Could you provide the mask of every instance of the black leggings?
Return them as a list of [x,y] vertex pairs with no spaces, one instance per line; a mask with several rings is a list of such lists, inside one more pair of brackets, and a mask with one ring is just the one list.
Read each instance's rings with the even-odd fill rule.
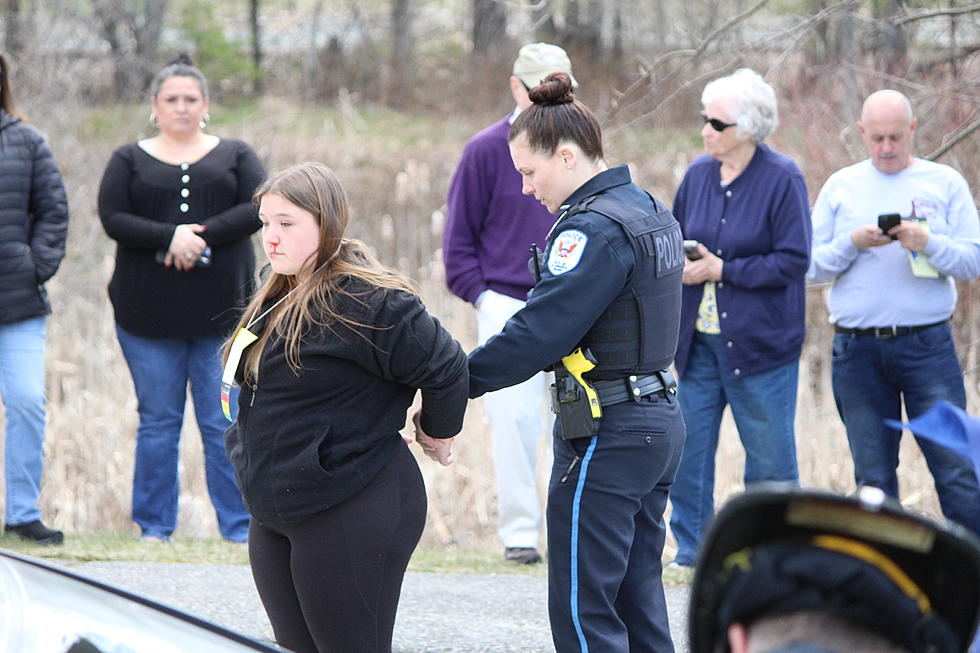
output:
[[253,576],[279,645],[300,653],[389,653],[398,600],[405,570],[422,533],[426,512],[426,493],[418,465],[406,446],[402,446],[393,460],[357,495],[296,525],[272,529],[250,522],[249,549]]

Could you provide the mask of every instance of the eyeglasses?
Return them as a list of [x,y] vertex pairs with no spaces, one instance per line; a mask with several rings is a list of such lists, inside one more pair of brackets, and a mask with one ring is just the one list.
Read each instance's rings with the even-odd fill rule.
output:
[[718,132],[722,132],[727,128],[736,126],[736,123],[727,123],[715,118],[710,118],[703,112],[701,112],[701,116],[705,124],[710,124],[713,129]]

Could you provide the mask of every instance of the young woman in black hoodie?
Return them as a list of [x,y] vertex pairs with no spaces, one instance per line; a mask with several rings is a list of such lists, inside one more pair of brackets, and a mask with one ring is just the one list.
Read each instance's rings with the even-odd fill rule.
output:
[[330,168],[307,162],[276,174],[256,191],[262,225],[262,242],[272,270],[244,313],[226,353],[226,382],[233,371],[240,386],[238,421],[226,432],[226,444],[251,518],[249,546],[253,575],[279,644],[298,652],[344,651],[349,653],[389,651],[402,577],[425,524],[426,496],[419,468],[399,433],[417,390],[422,390],[422,407],[417,419],[425,434],[444,441],[426,440],[426,453],[448,465],[448,439],[460,431],[469,387],[466,358],[458,343],[426,310],[405,279],[381,265],[362,242],[342,238],[350,215],[346,195]]

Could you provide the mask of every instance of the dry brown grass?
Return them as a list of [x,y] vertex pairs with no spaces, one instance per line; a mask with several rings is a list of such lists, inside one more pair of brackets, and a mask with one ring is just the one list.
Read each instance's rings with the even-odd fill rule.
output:
[[[145,126],[146,109],[139,107],[90,108],[51,101],[35,108],[36,122],[47,131],[69,187],[72,215],[67,258],[49,288],[55,311],[48,322],[48,438],[42,507],[47,519],[70,532],[137,532],[129,520],[136,408],[132,384],[115,338],[112,312],[105,293],[113,262],[113,249],[96,216],[96,193],[103,166],[115,146],[138,137]],[[213,108],[214,132],[251,142],[271,171],[302,160],[322,160],[336,169],[350,192],[356,216],[353,234],[375,245],[383,259],[416,279],[427,305],[469,350],[474,346],[475,326],[471,309],[446,291],[438,252],[447,184],[466,138],[490,120],[483,117],[456,115],[404,115],[342,102],[335,106],[297,105],[271,98],[239,110]],[[424,459],[421,464],[430,496],[430,523],[425,536],[427,546],[451,543],[471,549],[496,549],[494,489],[488,430],[478,401],[473,403],[457,446],[457,463],[445,470]],[[802,483],[845,492],[853,488],[850,456],[829,388],[829,333],[820,287],[810,291],[809,332],[801,365],[797,427]],[[669,201],[688,162],[700,151],[694,131],[634,130],[619,132],[608,146],[612,162],[632,161],[638,182]],[[216,527],[204,483],[200,442],[192,420],[187,420],[182,440],[179,537],[214,536]],[[799,161],[815,194],[828,171],[850,161],[854,135],[842,146],[829,137],[816,157],[812,132],[788,126],[775,144]],[[963,285],[957,325],[973,411],[978,410],[977,288]],[[930,477],[916,448],[907,441],[902,449],[901,482],[906,505],[932,513],[938,511]],[[732,424],[726,419],[719,448],[717,494],[719,500],[741,489],[742,451]],[[972,181],[978,179],[976,143],[954,161]],[[827,113],[815,127],[831,134],[840,127],[840,120]],[[784,117],[804,108],[802,103],[783,107]],[[541,438],[541,453],[547,459],[547,439]]]

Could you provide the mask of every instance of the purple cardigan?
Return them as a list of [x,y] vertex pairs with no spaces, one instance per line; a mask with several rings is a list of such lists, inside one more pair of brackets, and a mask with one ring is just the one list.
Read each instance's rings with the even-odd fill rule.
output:
[[[716,284],[717,307],[722,338],[726,344],[727,368],[732,378],[738,378],[776,368],[799,358],[805,333],[805,274],[808,269],[812,236],[807,189],[801,172],[792,159],[764,145],[759,145],[747,168],[724,189],[720,181],[720,162],[706,154],[698,157],[687,171],[676,196],[673,211],[683,230],[685,238],[698,240],[724,261],[722,281]],[[685,371],[704,285],[683,286],[680,333],[676,361],[679,375]]]
[[515,170],[509,151],[507,136],[511,123],[506,118],[475,135],[467,144],[450,185],[447,220],[443,237],[443,256],[448,286],[455,295],[472,304],[486,288],[524,301],[534,282],[528,268],[529,248],[533,243],[544,250],[546,235],[556,219],[545,207],[532,197],[522,195],[522,176]]

